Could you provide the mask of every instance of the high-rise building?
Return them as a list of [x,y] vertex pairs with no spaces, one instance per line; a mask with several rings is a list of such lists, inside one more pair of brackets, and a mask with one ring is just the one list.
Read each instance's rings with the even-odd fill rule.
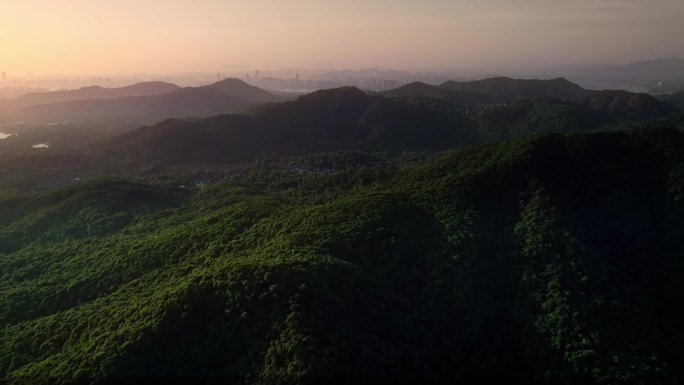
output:
[[2,75],[2,80],[5,81],[7,80],[7,77],[5,72],[3,70]]
[[255,77],[257,80],[260,79],[260,74],[259,70],[255,70]]
[[300,80],[300,76],[298,72],[296,75],[296,80],[299,81]]

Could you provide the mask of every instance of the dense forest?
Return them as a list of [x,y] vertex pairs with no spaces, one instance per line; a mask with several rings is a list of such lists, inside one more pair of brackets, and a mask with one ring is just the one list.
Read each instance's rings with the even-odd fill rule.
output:
[[[489,383],[493,381],[580,384],[672,384],[684,377],[684,200],[684,114],[648,96],[618,92],[590,93],[562,79],[530,84],[498,79],[506,87],[493,91],[491,83],[450,83],[437,90],[418,84],[392,94],[370,95],[353,88],[320,91],[291,101],[262,105],[245,114],[187,120],[173,119],[96,138],[88,148],[58,147],[35,153],[8,150],[0,160],[0,384],[210,383],[265,384],[364,383]],[[477,91],[484,104],[457,104]]]

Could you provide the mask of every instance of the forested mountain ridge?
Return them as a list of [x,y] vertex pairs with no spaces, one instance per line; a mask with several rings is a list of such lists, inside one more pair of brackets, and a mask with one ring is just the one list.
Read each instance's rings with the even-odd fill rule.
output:
[[[464,119],[457,106],[432,100],[427,107],[417,101],[410,103],[397,101],[377,96],[370,96],[355,88],[341,88],[330,90],[320,91],[301,97],[296,101],[273,104],[261,108],[256,116],[225,115],[196,121],[171,120],[149,127],[144,127],[113,139],[103,146],[103,151],[124,155],[131,159],[170,162],[222,162],[253,161],[261,152],[272,152],[290,155],[345,149],[445,149],[453,143],[467,143],[474,140],[471,129],[460,124]],[[436,108],[429,107],[436,103]]]
[[[178,116],[182,119],[166,119],[155,124],[138,128],[140,124],[109,122],[100,128],[90,123],[21,127],[21,134],[0,141],[0,188],[43,189],[71,183],[77,178],[125,173],[159,165],[249,164],[265,154],[288,157],[328,151],[385,151],[434,152],[486,141],[500,141],[531,134],[609,130],[639,125],[650,117],[674,110],[648,97],[626,93],[610,103],[586,104],[549,98],[527,98],[490,105],[463,106],[439,97],[369,95],[355,88],[344,88],[319,91],[288,102],[264,103],[245,103],[208,86],[182,89],[152,98],[159,103],[147,103],[136,97],[108,100],[80,101],[97,116],[100,110],[134,122],[141,116],[130,112],[145,110],[147,116]],[[212,115],[215,107],[221,110],[240,108],[250,112],[246,115],[225,115],[199,119],[187,117],[194,115]],[[80,166],[57,167],[62,160],[54,164],[42,161],[50,157],[64,159],[80,159]],[[675,128],[678,113],[662,117]],[[51,148],[38,150],[31,148],[36,143],[46,143]],[[53,105],[56,115],[64,112],[58,105]],[[89,115],[81,111],[76,114],[82,118]]]
[[421,82],[413,82],[392,90],[382,92],[381,94],[388,97],[407,97],[411,98],[420,97],[427,97],[441,99],[449,101],[455,104],[464,106],[498,104],[504,102],[506,99],[497,98],[480,92],[453,90],[441,87],[429,85]]
[[160,381],[262,383],[462,381],[499,379],[553,383],[673,383],[682,376],[684,309],[678,299],[684,294],[682,234],[684,213],[684,133],[675,129],[641,128],[607,133],[542,135],[470,147],[404,169],[364,162],[323,174],[295,174],[267,162],[256,163],[243,178],[192,190],[114,180],[93,181],[38,195],[5,197],[0,202],[0,239],[18,240],[0,253],[0,378],[9,383],[111,383]]
[[[51,149],[36,153],[2,154],[0,171],[0,382],[10,384],[143,383],[160,382],[263,384],[477,382],[505,381],[533,383],[674,383],[683,376],[684,310],[678,299],[684,294],[684,115],[645,95],[607,91],[568,101],[550,97],[530,97],[464,106],[449,98],[473,93],[441,90],[418,83],[397,94],[371,95],[352,87],[318,91],[289,102],[260,103],[246,115],[223,115],[200,119],[168,119],[115,136],[79,150]],[[181,89],[154,98],[160,115],[186,108],[208,109],[211,98],[238,100],[209,86]],[[259,98],[265,95],[249,87],[242,91]]]
[[145,161],[181,163],[251,161],[260,153],[266,152],[284,155],[299,155],[314,152],[341,150],[377,151],[382,150],[443,150],[485,140],[503,140],[532,133],[581,131],[592,130],[616,122],[613,116],[597,111],[591,111],[571,103],[549,98],[531,98],[498,105],[463,107],[442,99],[430,98],[394,98],[367,94],[353,87],[316,91],[292,101],[261,106],[252,116],[221,116],[195,121],[167,121],[135,130],[113,139],[102,146],[102,151]]
[[595,91],[594,93],[577,101],[578,104],[592,110],[614,114],[628,118],[645,119],[659,118],[678,111],[678,109],[660,101],[651,95],[643,93],[631,93],[626,91],[614,90]]
[[558,78],[545,80],[537,79],[514,79],[506,77],[495,77],[465,82],[449,81],[442,83],[439,87],[443,89],[476,92],[499,98],[514,100],[530,97],[551,97],[563,100],[576,100],[588,95],[592,92],[582,88],[582,87],[563,78]]

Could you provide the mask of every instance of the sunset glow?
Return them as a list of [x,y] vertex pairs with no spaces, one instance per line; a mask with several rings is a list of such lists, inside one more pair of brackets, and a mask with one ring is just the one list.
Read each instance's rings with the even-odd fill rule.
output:
[[437,69],[523,67],[529,66],[542,67],[567,63],[631,61],[646,58],[684,56],[684,46],[679,40],[684,34],[684,2],[677,0],[642,1],[622,0],[543,1],[539,0],[489,1],[335,1],[278,0],[274,1],[218,0],[183,1],[175,0],[110,1],[98,0],[0,0],[0,70],[10,73],[102,73],[240,70],[244,68],[325,67],[361,68],[379,66],[407,69]]

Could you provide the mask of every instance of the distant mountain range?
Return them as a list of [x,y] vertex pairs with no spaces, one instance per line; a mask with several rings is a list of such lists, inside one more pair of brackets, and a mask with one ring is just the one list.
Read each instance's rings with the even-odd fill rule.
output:
[[36,105],[91,99],[113,99],[123,97],[157,95],[167,93],[181,88],[174,84],[163,82],[142,82],[128,86],[116,88],[106,88],[98,86],[92,86],[71,90],[30,93],[11,100],[9,107],[13,109]]
[[214,117],[197,121],[169,120],[135,130],[111,140],[105,147],[106,152],[125,156],[129,159],[139,159],[148,161],[177,163],[194,162],[234,162],[251,160],[262,151],[293,154],[350,148],[438,148],[454,143],[462,143],[474,141],[473,131],[465,128],[463,115],[458,113],[459,108],[451,103],[436,101],[437,106],[430,108],[417,103],[409,103],[378,96],[371,96],[353,87],[319,91],[300,97],[295,101],[274,104],[264,107],[254,116],[230,115]]
[[584,89],[578,85],[563,78],[557,78],[548,80],[528,79],[514,79],[506,77],[495,77],[475,81],[463,82],[448,81],[440,85],[439,88],[450,90],[476,92],[498,98],[509,100],[513,100],[530,97],[550,97],[562,100],[576,100],[588,95],[590,91]]
[[285,98],[276,96],[258,87],[250,85],[240,79],[232,78],[228,78],[209,85],[204,87],[215,89],[223,94],[235,98],[250,102],[273,102],[286,100]]
[[[102,97],[27,106],[11,113],[14,118],[32,122],[102,122],[122,126],[148,124],[93,148],[97,151],[114,156],[154,163],[226,163],[251,161],[264,151],[286,155],[339,150],[439,150],[487,140],[498,141],[533,133],[589,131],[625,122],[659,118],[677,111],[676,107],[647,94],[639,94],[622,91],[589,91],[565,79],[530,80],[499,77],[467,82],[448,82],[435,86],[417,82],[377,94],[368,94],[356,88],[348,87],[319,91],[299,97],[296,101],[289,101],[237,79],[228,79],[201,87],[175,88],[170,92],[148,95],[138,94],[164,90],[165,84],[147,83],[116,89],[87,88],[49,97],[64,98],[87,94]],[[48,96],[32,96],[21,100],[47,100]],[[134,95],[110,98],[128,92]],[[61,142],[57,135],[53,142]],[[3,147],[13,144],[8,140]]]
[[414,82],[379,94],[389,97],[428,97],[446,100],[462,106],[497,104],[506,100],[480,92],[456,90],[429,85],[421,82]]
[[[416,98],[427,97],[441,99],[463,106],[488,105],[505,103],[530,98],[546,97],[574,103],[593,111],[618,115],[625,117],[639,119],[647,119],[661,117],[682,108],[677,103],[677,97],[681,98],[681,94],[676,94],[669,96],[663,95],[662,102],[648,94],[614,90],[594,91],[588,90],[563,78],[559,78],[547,80],[529,79],[515,79],[504,77],[495,77],[475,81],[463,82],[449,81],[437,86],[416,82],[382,93],[385,97]],[[673,104],[668,105],[666,100]]]
[[[587,131],[618,122],[622,119],[637,119],[662,116],[675,110],[647,95],[630,98],[613,103],[605,103],[603,93],[599,99],[582,99],[578,102],[563,101],[552,98],[527,98],[494,105],[462,106],[441,98],[421,97],[433,89],[425,85],[413,85],[397,92],[402,97],[387,97],[380,95],[369,95],[358,89],[351,87],[319,91],[300,97],[295,101],[265,105],[255,111],[252,116],[230,115],[192,121],[172,119],[131,131],[104,144],[99,150],[117,156],[149,162],[174,163],[215,163],[250,161],[263,152],[285,155],[291,155],[338,150],[430,150],[443,149],[486,140],[501,140],[533,133],[552,132]],[[439,95],[450,97],[469,92],[443,90]],[[483,95],[486,101],[494,100],[489,96]],[[418,90],[414,95],[406,90]]]
[[[92,121],[120,122],[148,124],[168,118],[202,118],[223,114],[248,112],[261,104],[288,100],[286,96],[275,95],[237,79],[226,79],[206,86],[181,88],[172,84],[161,82],[140,83],[120,88],[87,87],[75,90],[26,94],[21,97],[0,102],[0,109],[13,118],[33,122],[69,122]],[[644,119],[658,117],[673,111],[671,107],[646,94],[634,94],[622,91],[590,91],[563,78],[545,80],[496,77],[466,82],[448,81],[436,86],[418,82],[414,82],[395,89],[375,94],[390,98],[429,98],[443,100],[459,106],[476,106],[501,104],[526,98],[547,97],[574,102],[596,111],[623,114],[627,112],[630,117]]]
[[273,95],[264,90],[250,85],[238,79],[226,79],[206,86],[181,88],[167,83],[140,83],[126,87],[109,89],[98,87],[88,87],[76,90],[31,94],[7,102],[6,107],[11,115],[24,120],[33,121],[80,121],[84,120],[127,121],[148,123],[167,118],[206,117],[219,114],[243,112],[259,103],[281,101],[286,98]]

